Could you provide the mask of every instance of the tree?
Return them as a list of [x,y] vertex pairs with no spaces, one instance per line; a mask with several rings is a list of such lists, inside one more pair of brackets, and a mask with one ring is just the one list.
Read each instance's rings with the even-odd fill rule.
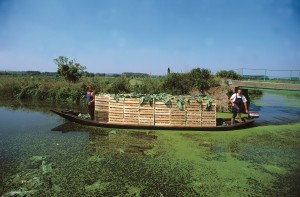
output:
[[197,88],[200,92],[204,92],[204,91],[209,89],[211,84],[212,76],[210,70],[202,68],[194,68],[188,73],[189,77],[192,82],[192,86],[195,88]]
[[142,78],[135,82],[136,83],[132,86],[132,90],[137,93],[148,94],[160,94],[158,93],[162,92],[162,83],[160,78],[148,77],[144,77],[146,78]]
[[170,73],[170,74],[166,76],[162,85],[162,89],[167,93],[176,95],[187,94],[191,91],[191,82],[189,78],[187,73]]
[[216,76],[218,76],[222,78],[230,79],[235,80],[239,80],[243,77],[234,71],[232,70],[226,71],[228,70],[220,70],[222,71],[218,71],[216,74]]
[[75,83],[76,82],[80,79],[83,74],[86,67],[81,65],[74,60],[68,60],[68,58],[63,56],[59,56],[58,58],[54,59],[54,63],[59,66],[58,67],[57,73],[68,81]]
[[130,87],[130,83],[129,78],[125,77],[127,76],[124,76],[116,78],[114,82],[111,85],[111,86],[108,91],[111,93],[117,94],[120,93],[130,93],[131,91]]

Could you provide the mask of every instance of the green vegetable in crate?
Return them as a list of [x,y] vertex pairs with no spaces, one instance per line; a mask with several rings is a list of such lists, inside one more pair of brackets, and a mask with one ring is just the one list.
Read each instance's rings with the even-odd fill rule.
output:
[[83,114],[81,113],[77,116],[83,119],[91,119],[89,114]]
[[177,102],[177,108],[181,110],[184,110],[184,105],[189,105],[191,100],[194,100],[198,102],[199,103],[203,103],[203,99],[206,99],[205,109],[209,111],[212,105],[212,99],[209,97],[208,96],[202,97],[196,96],[198,97],[184,96],[176,96],[176,97],[165,93],[155,94],[142,94],[132,93],[130,94],[115,94],[113,98],[117,103],[120,99],[121,98],[139,98],[139,102],[141,106],[142,105],[148,103],[151,105],[152,105],[154,100],[157,101],[163,101],[166,105],[170,105],[172,104],[171,100],[176,100]]
[[212,102],[211,98],[209,98],[206,103],[206,109],[209,110],[210,110],[211,106],[212,106]]

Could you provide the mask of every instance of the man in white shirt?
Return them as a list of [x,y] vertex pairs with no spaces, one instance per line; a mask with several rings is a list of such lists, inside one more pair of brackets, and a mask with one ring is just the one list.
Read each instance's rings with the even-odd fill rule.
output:
[[232,105],[232,111],[233,115],[231,119],[231,124],[232,126],[235,122],[235,119],[238,113],[239,121],[242,122],[241,115],[242,110],[244,104],[245,112],[246,113],[248,113],[247,104],[247,100],[243,94],[242,95],[242,90],[243,89],[239,88],[237,89],[237,93],[234,93],[230,98],[230,100],[229,100]]

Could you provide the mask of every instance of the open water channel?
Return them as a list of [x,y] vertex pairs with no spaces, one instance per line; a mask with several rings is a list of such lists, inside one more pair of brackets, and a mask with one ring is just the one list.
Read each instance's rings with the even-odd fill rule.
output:
[[119,129],[105,129],[82,126],[67,121],[48,111],[54,105],[41,105],[26,103],[22,105],[8,102],[1,102],[0,111],[0,194],[4,196],[158,196],[294,196],[300,196],[300,111],[299,94],[289,93],[264,92],[263,96],[252,101],[251,109],[260,112],[261,117],[257,119],[254,127],[242,130],[221,132],[186,131],[123,130]]

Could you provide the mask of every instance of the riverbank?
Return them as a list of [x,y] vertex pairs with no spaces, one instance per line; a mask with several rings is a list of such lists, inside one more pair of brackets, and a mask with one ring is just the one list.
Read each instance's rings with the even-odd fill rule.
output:
[[10,76],[2,75],[0,78],[0,86],[1,98],[4,98],[12,100],[33,100],[49,102],[57,102],[61,103],[65,102],[72,103],[80,103],[85,92],[85,87],[83,82],[79,83],[69,83],[62,79],[50,76]]

